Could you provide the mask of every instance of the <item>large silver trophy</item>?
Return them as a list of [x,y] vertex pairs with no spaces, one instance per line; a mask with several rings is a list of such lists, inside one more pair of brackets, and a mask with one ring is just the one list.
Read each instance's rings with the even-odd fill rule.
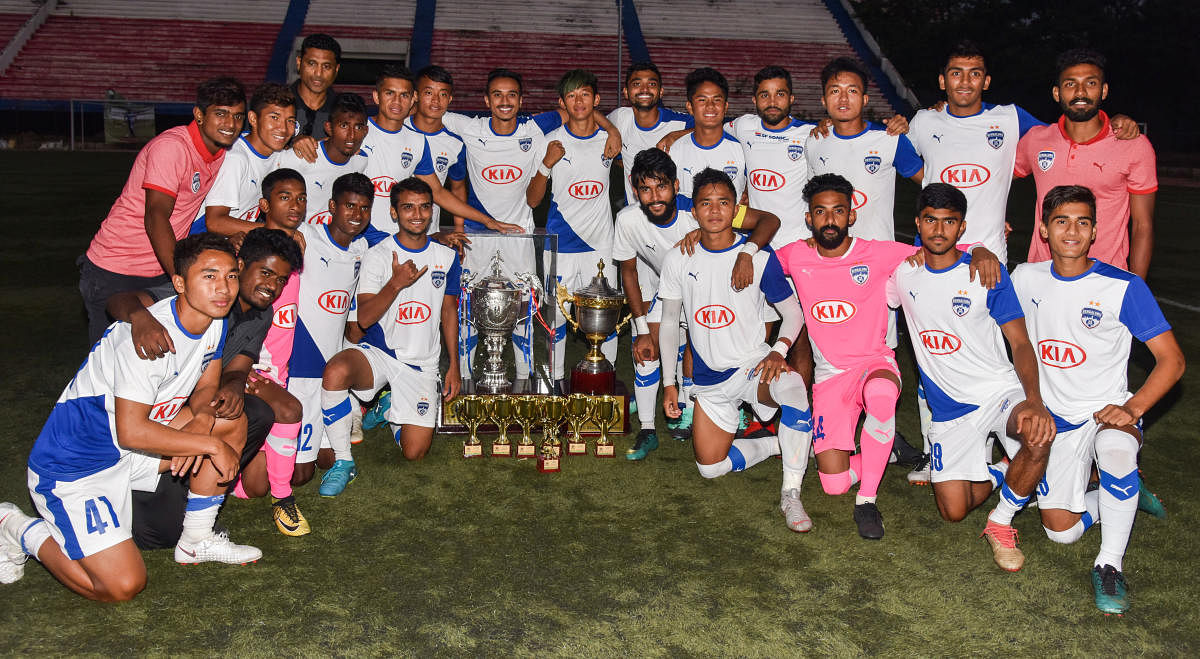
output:
[[486,356],[483,363],[482,374],[474,380],[476,393],[489,394],[508,393],[512,387],[503,358],[503,351],[518,322],[526,321],[530,306],[527,296],[534,293],[539,299],[545,293],[536,273],[518,273],[510,277],[504,275],[502,254],[498,250],[490,261],[490,272],[484,276],[474,273],[464,278],[462,287],[470,304],[465,318],[480,335]]

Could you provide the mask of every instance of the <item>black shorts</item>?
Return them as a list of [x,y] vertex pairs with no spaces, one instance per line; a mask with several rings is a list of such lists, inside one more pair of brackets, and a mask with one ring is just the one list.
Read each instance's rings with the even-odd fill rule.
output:
[[84,255],[77,260],[80,272],[79,288],[88,318],[88,332],[89,346],[99,340],[108,326],[113,322],[106,310],[107,301],[113,295],[124,292],[142,290],[169,282],[170,278],[165,273],[154,277],[139,277],[111,272],[96,265]]

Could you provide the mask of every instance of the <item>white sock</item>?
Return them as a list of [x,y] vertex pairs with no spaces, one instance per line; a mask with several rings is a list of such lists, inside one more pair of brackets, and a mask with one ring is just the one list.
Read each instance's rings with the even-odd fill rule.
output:
[[770,391],[773,399],[779,404],[781,409],[778,427],[778,438],[783,465],[782,490],[800,489],[808,465],[812,442],[811,431],[812,416],[808,405],[807,390],[801,377],[795,373],[783,373],[777,381],[770,383]]
[[221,505],[225,499],[224,495],[207,496],[194,493],[189,491],[186,510],[182,525],[182,531],[180,542],[195,543],[209,537],[212,533],[214,524]]
[[322,387],[321,394],[322,413],[326,436],[334,453],[336,460],[353,460],[351,451],[350,436],[352,421],[351,413],[354,404],[347,390],[329,391]]
[[38,554],[46,541],[51,539],[51,535],[49,524],[46,520],[39,518],[35,518],[31,522],[27,523],[19,535],[22,549],[27,555],[31,556],[40,561]]
[[1003,487],[1006,483],[1005,479],[1010,462],[1003,460],[988,466],[988,480],[991,482],[993,490]]
[[932,414],[929,408],[923,387],[918,383],[917,398],[920,430],[923,440],[923,452],[929,454],[931,450],[931,446],[929,440],[929,436],[932,423]]
[[655,420],[657,408],[657,397],[661,376],[660,370],[661,362],[656,360],[646,362],[640,365],[634,362],[634,390],[638,411],[638,415],[642,429],[653,429],[655,425]]
[[1030,495],[1021,496],[1013,492],[1005,481],[1001,481],[999,500],[996,507],[988,516],[989,520],[998,524],[1011,525],[1012,517],[1027,504]]
[[780,454],[779,440],[776,436],[755,438],[740,438],[733,440],[727,457],[732,462],[731,471],[742,471],[756,464],[769,457]]
[[1098,433],[1095,442],[1096,458],[1100,481],[1098,496],[1099,518],[1102,522],[1100,550],[1095,561],[1096,566],[1110,565],[1119,570],[1123,569],[1122,562],[1136,514],[1139,489],[1137,469],[1137,440],[1127,433],[1113,429],[1104,429]]
[[870,496],[856,495],[855,501],[855,505],[861,505],[867,503],[876,503],[877,497],[875,496]]

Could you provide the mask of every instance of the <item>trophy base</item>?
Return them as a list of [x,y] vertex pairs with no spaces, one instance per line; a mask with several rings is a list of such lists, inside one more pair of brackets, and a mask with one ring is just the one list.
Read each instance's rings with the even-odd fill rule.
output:
[[539,455],[537,459],[537,468],[540,473],[556,473],[561,471],[560,460],[559,456],[553,456]]
[[569,455],[586,455],[587,451],[587,447],[586,442],[567,442],[567,449],[566,453]]
[[570,393],[579,393],[595,395],[614,394],[616,386],[615,372],[611,370],[598,372],[590,372],[581,365],[572,370],[570,377]]
[[531,444],[517,444],[516,456],[519,458],[527,458],[534,457],[536,454],[535,445]]
[[468,458],[481,457],[483,454],[483,448],[481,444],[476,444],[464,443],[463,448],[463,457]]
[[611,444],[597,444],[594,448],[594,457],[599,458],[615,458],[615,445]]
[[512,456],[512,444],[501,444],[493,443],[491,449],[491,457],[498,457],[507,458]]

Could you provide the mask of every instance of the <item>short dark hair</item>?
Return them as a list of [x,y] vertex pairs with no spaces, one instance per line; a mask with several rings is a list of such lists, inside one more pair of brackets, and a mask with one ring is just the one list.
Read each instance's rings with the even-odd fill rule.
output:
[[380,69],[375,81],[376,88],[386,79],[392,78],[405,80],[415,87],[415,77],[409,68],[403,65],[395,63],[386,63]]
[[737,193],[736,188],[733,183],[728,174],[723,171],[707,167],[693,177],[692,199],[694,199],[699,190],[708,185],[716,184],[725,186],[732,194],[736,204],[737,200]]
[[963,192],[950,184],[936,182],[928,185],[922,189],[918,196],[915,209],[918,214],[925,208],[946,209],[956,211],[965,217],[967,210],[967,200]]
[[833,191],[844,195],[849,203],[853,204],[853,185],[845,178],[836,174],[820,174],[812,178],[807,182],[802,191],[802,197],[806,204],[811,204],[812,199],[818,194],[828,191]]
[[635,187],[639,184],[648,180],[663,180],[671,184],[677,179],[677,166],[671,157],[665,152],[655,147],[640,151],[634,158],[630,173],[631,182]]
[[686,96],[689,100],[700,85],[706,82],[712,83],[718,86],[727,99],[729,92],[729,87],[726,77],[715,69],[710,67],[703,67],[691,71],[685,78]]
[[780,78],[784,79],[789,93],[793,90],[793,85],[791,76],[789,71],[780,66],[770,65],[761,69],[755,74],[754,79],[755,93],[760,84],[766,80]]
[[634,73],[641,71],[651,71],[658,77],[661,83],[661,73],[655,64],[650,61],[636,61],[627,70],[625,81],[625,85],[627,86],[632,78]]
[[244,106],[246,102],[246,95],[244,86],[236,79],[232,77],[216,77],[203,82],[197,87],[196,105],[203,113],[211,106],[223,106],[232,107],[240,104]]
[[266,106],[271,105],[282,107],[294,107],[296,103],[295,95],[287,85],[273,82],[267,82],[258,86],[254,91],[251,97],[249,109],[257,114],[261,112]]
[[1055,84],[1057,84],[1061,78],[1062,74],[1066,69],[1083,64],[1088,64],[1093,65],[1100,69],[1103,77],[1106,65],[1106,59],[1103,55],[1096,51],[1088,48],[1074,48],[1061,53],[1056,60],[1056,71]]
[[837,57],[829,62],[821,71],[821,83],[822,93],[830,80],[841,73],[850,73],[858,76],[862,82],[865,91],[870,79],[865,68],[858,60],[848,57]]
[[947,54],[943,71],[944,71],[950,60],[956,58],[968,58],[966,59],[978,58],[984,61],[984,65],[985,71],[987,65],[985,56],[982,50],[974,41],[967,39],[963,39],[954,44]]
[[331,198],[336,201],[344,194],[349,193],[357,194],[373,200],[375,191],[374,186],[370,179],[362,173],[353,172],[340,176],[333,182]]
[[340,45],[337,40],[330,35],[323,33],[316,33],[306,36],[303,40],[298,53],[302,56],[307,49],[313,49],[329,51],[333,53],[337,63],[340,64],[342,55],[342,50]]
[[262,197],[268,198],[276,185],[281,182],[286,181],[298,181],[301,185],[306,187],[306,182],[302,175],[296,170],[291,168],[281,168],[271,172],[264,177],[261,185]]
[[236,260],[236,253],[232,244],[226,236],[210,232],[203,232],[188,236],[176,243],[173,255],[173,261],[175,273],[186,278],[187,271],[197,260],[202,251],[212,250],[226,253]]
[[438,65],[428,65],[417,72],[416,76],[417,80],[423,77],[433,82],[447,84],[453,89],[453,79],[449,71],[443,67]]
[[244,267],[274,255],[287,262],[293,271],[301,270],[303,262],[303,255],[296,241],[287,235],[284,231],[259,227],[248,232],[245,236],[238,254],[243,263]]
[[429,196],[432,202],[433,192],[431,186],[423,180],[415,176],[411,176],[393,184],[390,193],[390,205],[394,207],[399,197],[402,192],[409,192]]
[[1094,219],[1096,212],[1096,198],[1093,192],[1087,187],[1078,185],[1066,185],[1064,186],[1057,186],[1048,191],[1042,201],[1042,208],[1041,221],[1044,223],[1048,222],[1050,216],[1056,208],[1069,203],[1083,203],[1089,205]]
[[589,87],[594,94],[598,93],[598,81],[596,75],[589,71],[582,69],[572,69],[562,75],[557,85],[557,91],[560,99],[565,98],[566,94],[572,91],[585,87]]
[[367,115],[367,109],[362,97],[357,94],[344,92],[336,95],[334,98],[329,115],[331,122],[333,117],[341,113],[361,114],[365,118]]
[[492,70],[488,74],[485,89],[489,89],[492,82],[497,79],[506,78],[514,80],[517,84],[519,94],[523,94],[523,79],[521,75],[509,69],[503,68],[497,68]]

